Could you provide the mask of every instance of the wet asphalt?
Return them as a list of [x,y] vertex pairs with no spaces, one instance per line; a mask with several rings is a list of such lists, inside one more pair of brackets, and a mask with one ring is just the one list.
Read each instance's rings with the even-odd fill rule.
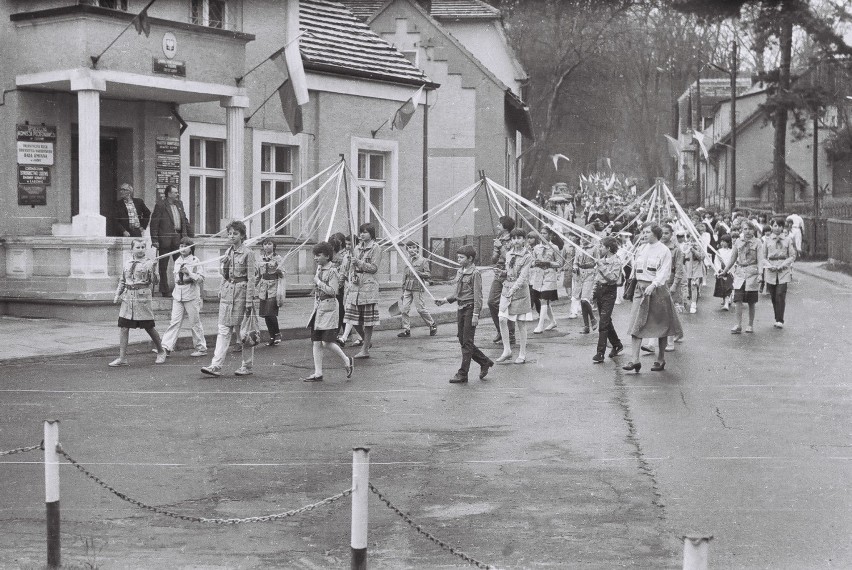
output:
[[[852,473],[850,339],[852,291],[800,274],[788,295],[787,328],[773,329],[769,298],[760,297],[755,335],[730,335],[733,314],[719,311],[715,298],[702,298],[696,315],[682,315],[687,339],[669,354],[665,372],[650,372],[651,357],[644,357],[640,375],[620,370],[628,356],[593,365],[595,335],[579,335],[579,323],[558,313],[559,329],[531,337],[527,364],[494,366],[485,382],[477,379],[475,364],[468,385],[449,385],[460,356],[452,325],[442,325],[436,338],[417,327],[409,340],[378,332],[370,360],[358,361],[352,380],[346,380],[340,363],[327,353],[324,383],[300,382],[312,369],[309,342],[302,340],[257,349],[254,377],[203,378],[199,361],[180,351],[155,368],[152,353],[134,352],[129,368],[108,369],[110,357],[90,356],[4,366],[0,388],[0,450],[39,443],[43,418],[60,418],[60,441],[67,452],[112,487],[148,505],[186,515],[213,518],[243,518],[285,512],[339,493],[351,485],[351,447],[371,447],[370,482],[421,528],[474,559],[503,568],[679,568],[682,560],[682,534],[709,534],[712,568],[842,568],[852,566],[852,503],[847,490]],[[341,568],[349,565],[350,498],[278,521],[235,525],[193,523],[154,514],[122,501],[65,464],[61,469],[63,562],[72,567],[125,568]],[[43,472],[39,452],[0,457],[0,568],[41,568],[45,562]],[[454,568],[467,563],[421,535],[371,495],[368,560],[371,568]],[[493,327],[483,322],[476,341],[494,358]],[[625,330],[630,303],[615,307],[618,332]],[[225,372],[239,366],[231,355]]]

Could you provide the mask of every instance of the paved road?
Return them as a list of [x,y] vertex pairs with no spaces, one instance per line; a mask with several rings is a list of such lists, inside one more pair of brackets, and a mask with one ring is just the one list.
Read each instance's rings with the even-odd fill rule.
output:
[[[458,349],[447,325],[435,339],[420,330],[403,343],[387,332],[378,336],[373,359],[360,365],[348,383],[339,368],[328,368],[323,384],[303,384],[297,375],[309,373],[310,353],[306,340],[258,350],[258,374],[247,380],[201,378],[198,361],[177,353],[164,367],[151,367],[152,354],[132,355],[130,369],[105,368],[108,357],[89,357],[3,367],[0,450],[39,442],[43,417],[61,418],[61,440],[67,452],[118,489],[142,501],[177,512],[206,517],[245,517],[280,512],[306,505],[349,487],[353,445],[371,446],[371,481],[425,529],[479,560],[503,567],[676,568],[681,558],[680,535],[694,531],[712,533],[711,562],[717,568],[841,568],[851,566],[852,507],[847,491],[851,464],[849,351],[850,291],[804,275],[790,292],[787,329],[773,330],[767,298],[760,299],[756,335],[730,336],[731,314],[717,312],[714,299],[704,301],[698,315],[686,315],[687,341],[671,354],[665,373],[623,374],[617,363],[591,364],[593,338],[578,334],[577,321],[560,320],[559,330],[534,339],[528,364],[495,367],[488,381],[459,386],[446,383],[457,367]],[[348,565],[349,499],[280,522],[235,526],[204,526],[147,513],[108,494],[66,465],[61,469],[64,562],[106,568],[338,568]],[[37,453],[0,457],[0,568],[40,567],[44,562],[42,467]],[[369,559],[373,568],[460,568],[464,563],[415,533],[372,496]],[[623,331],[630,304],[618,306],[616,320]],[[486,346],[494,330],[482,328],[479,342]]]

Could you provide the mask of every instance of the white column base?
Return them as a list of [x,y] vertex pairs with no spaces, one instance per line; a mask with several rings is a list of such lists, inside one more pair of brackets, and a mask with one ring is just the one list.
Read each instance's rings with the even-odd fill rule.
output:
[[10,279],[29,279],[33,273],[33,250],[28,247],[8,247],[6,257],[6,276]]
[[98,237],[106,237],[106,218],[100,214],[88,213],[82,213],[72,217],[71,234],[75,236]]

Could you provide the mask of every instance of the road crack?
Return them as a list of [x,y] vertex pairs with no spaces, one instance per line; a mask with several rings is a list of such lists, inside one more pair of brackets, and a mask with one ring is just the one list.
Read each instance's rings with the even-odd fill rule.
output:
[[729,426],[726,423],[724,417],[723,417],[719,407],[715,407],[715,414],[716,416],[719,420],[724,429],[735,430],[741,430],[741,428],[737,428]]

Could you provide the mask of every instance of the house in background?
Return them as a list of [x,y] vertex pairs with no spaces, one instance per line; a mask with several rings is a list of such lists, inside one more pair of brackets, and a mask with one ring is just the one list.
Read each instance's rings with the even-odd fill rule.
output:
[[[510,47],[503,30],[500,11],[480,0],[342,0],[356,16],[362,17],[375,32],[397,48],[441,87],[428,98],[427,136],[428,140],[428,202],[433,205],[441,202],[478,180],[480,171],[513,191],[518,191],[525,140],[533,140],[530,112],[523,101],[522,91],[528,77]],[[459,204],[451,212],[430,222],[429,235],[437,238],[492,233],[497,219],[484,193],[478,193],[472,205]]]
[[[228,219],[245,217],[344,157],[379,211],[395,224],[408,221],[422,211],[424,112],[418,110],[405,129],[372,132],[420,88],[438,88],[422,71],[338,3],[319,0],[158,0],[148,11],[149,34],[134,32],[133,17],[147,5],[146,0],[34,0],[0,3],[0,51],[17,56],[0,58],[0,86],[5,94],[0,110],[0,173],[5,183],[0,189],[0,313],[80,319],[101,318],[110,305],[123,260],[129,255],[130,239],[109,234],[118,185],[129,181],[152,211],[167,182],[176,185],[201,242],[196,251],[202,259],[215,259],[226,246],[224,239],[211,237]],[[286,121],[276,92],[286,76],[269,57],[292,41],[298,41],[307,78],[309,102],[302,107],[303,129],[297,134]],[[303,235],[316,208],[308,208],[287,227],[278,228],[277,238],[284,249],[320,235]],[[248,235],[258,235],[300,204],[305,192],[277,205],[273,214],[252,219]],[[288,280],[310,282],[310,257],[302,250],[288,259]],[[206,292],[215,292],[218,285],[217,263],[207,265]],[[394,256],[388,256],[385,279],[396,273]],[[371,218],[362,202],[359,222]],[[343,216],[336,229],[347,230]]]

